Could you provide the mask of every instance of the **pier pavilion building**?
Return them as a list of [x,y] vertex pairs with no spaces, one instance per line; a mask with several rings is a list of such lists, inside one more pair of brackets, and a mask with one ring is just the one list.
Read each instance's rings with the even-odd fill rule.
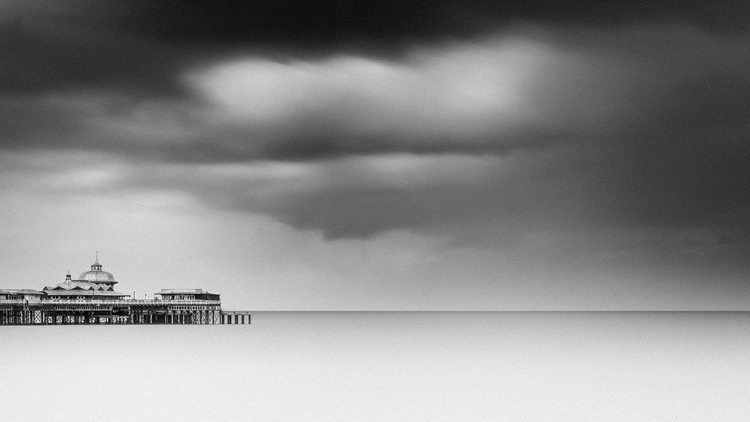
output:
[[163,289],[155,294],[156,299],[146,300],[138,300],[115,290],[115,286],[118,282],[111,273],[103,271],[97,256],[89,271],[83,272],[77,279],[73,279],[69,272],[63,282],[52,286],[45,286],[41,291],[29,289],[0,289],[0,325],[97,324],[241,324],[250,323],[250,311],[223,311],[221,307],[220,295],[199,289]]
[[73,280],[69,271],[66,276],[65,281],[54,286],[45,286],[43,290],[49,300],[77,300],[81,299],[98,301],[123,299],[130,296],[114,290],[114,285],[118,283],[112,274],[102,270],[102,266],[98,261],[98,256],[97,256],[89,271],[83,272],[78,279]]
[[155,294],[156,297],[162,300],[219,300],[219,294],[210,293],[202,290],[203,289],[163,289]]

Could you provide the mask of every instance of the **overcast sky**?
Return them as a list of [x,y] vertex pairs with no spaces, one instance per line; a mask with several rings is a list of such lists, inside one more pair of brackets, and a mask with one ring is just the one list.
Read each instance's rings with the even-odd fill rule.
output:
[[270,0],[222,2],[137,0],[0,0],[0,264],[5,288],[41,288],[88,270],[98,249],[100,263],[120,281],[118,290],[141,297],[164,288],[202,288],[221,293],[226,308],[259,310],[432,309],[490,310],[601,309],[750,309],[750,5],[741,1],[532,1]]

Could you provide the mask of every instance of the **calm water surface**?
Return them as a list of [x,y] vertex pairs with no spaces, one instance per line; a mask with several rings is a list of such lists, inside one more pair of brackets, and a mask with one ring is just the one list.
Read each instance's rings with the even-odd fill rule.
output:
[[49,420],[112,421],[154,420],[355,421],[493,421],[633,421],[656,420],[705,421],[747,420],[750,410],[750,313],[455,313],[255,312],[252,325],[202,326],[130,326],[0,327],[0,413],[3,421]]

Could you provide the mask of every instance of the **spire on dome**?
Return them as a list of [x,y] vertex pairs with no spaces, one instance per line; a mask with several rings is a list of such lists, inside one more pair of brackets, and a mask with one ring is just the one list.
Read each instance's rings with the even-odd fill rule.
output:
[[98,251],[96,251],[94,264],[92,264],[91,269],[93,271],[101,271],[102,266],[101,265],[98,261]]

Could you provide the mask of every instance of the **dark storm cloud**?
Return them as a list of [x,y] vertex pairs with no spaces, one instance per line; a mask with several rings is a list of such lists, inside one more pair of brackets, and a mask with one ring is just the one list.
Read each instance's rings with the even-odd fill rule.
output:
[[243,1],[231,0],[218,4],[201,1],[107,1],[69,0],[35,1],[6,0],[0,7],[0,45],[4,45],[0,70],[0,90],[7,92],[42,91],[95,86],[101,88],[127,90],[132,96],[135,92],[176,94],[180,92],[174,77],[184,68],[240,50],[282,59],[289,56],[330,55],[346,51],[367,54],[400,54],[418,44],[479,37],[501,31],[504,25],[521,21],[560,25],[641,23],[645,21],[679,22],[724,30],[735,30],[750,18],[750,8],[741,2],[658,1],[654,2],[624,1],[559,2],[550,0],[531,2],[462,1],[450,0],[426,1],[368,0],[363,1],[325,0]]
[[61,1],[26,3],[12,1],[1,10],[3,15],[0,19],[0,43],[3,47],[0,53],[0,92],[16,94],[85,89],[112,90],[126,91],[130,95],[173,95],[179,92],[174,76],[188,60],[188,50],[146,40],[118,29],[118,21],[124,16],[115,2]]
[[455,37],[469,37],[497,30],[498,25],[519,20],[528,20],[559,24],[617,24],[653,20],[680,21],[723,29],[733,29],[746,24],[750,8],[739,2],[672,1],[626,1],[608,0],[565,2],[550,0],[532,1],[452,0],[427,1],[373,0],[352,1],[344,0],[264,0],[251,2],[232,0],[217,4],[200,1],[174,1],[155,2],[134,1],[125,26],[136,32],[174,42],[238,43],[245,42],[283,46],[326,49],[335,48],[398,48],[405,43]]
[[[132,1],[111,12],[94,8],[95,3],[61,2],[59,8],[31,11],[35,5],[15,9],[26,12],[0,22],[0,42],[7,46],[0,70],[0,148],[20,153],[26,150],[80,150],[107,153],[129,164],[146,162],[154,167],[137,174],[128,173],[120,186],[183,190],[217,208],[265,213],[298,229],[319,229],[329,238],[370,236],[393,229],[472,234],[475,241],[480,231],[517,238],[517,233],[543,227],[637,226],[710,227],[721,244],[738,244],[747,240],[750,174],[748,111],[750,107],[750,43],[740,24],[747,15],[747,5],[688,2],[501,3],[497,2],[223,2],[218,4]],[[273,172],[261,176],[204,172],[202,166],[235,164],[249,168],[275,161],[306,171],[290,180]],[[396,182],[405,169],[375,171],[359,158],[388,160],[399,155],[415,155],[409,165],[425,164],[426,180],[410,174],[409,182]],[[484,171],[463,183],[450,182],[479,165]],[[507,172],[508,163],[519,158],[525,168]],[[169,165],[188,167],[170,175]]]

